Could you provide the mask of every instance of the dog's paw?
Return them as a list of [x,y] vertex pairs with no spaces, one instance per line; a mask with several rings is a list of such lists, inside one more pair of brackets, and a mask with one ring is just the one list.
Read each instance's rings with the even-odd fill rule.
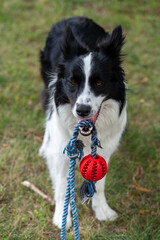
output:
[[[62,217],[61,217],[58,215],[54,214],[53,219],[53,224],[60,229],[61,229],[62,223]],[[66,229],[68,230],[72,225],[72,220],[70,215],[67,216],[67,220]]]
[[100,221],[111,221],[115,220],[118,216],[118,214],[108,206],[100,205],[102,206],[94,207],[93,208],[93,209],[95,213],[95,217]]

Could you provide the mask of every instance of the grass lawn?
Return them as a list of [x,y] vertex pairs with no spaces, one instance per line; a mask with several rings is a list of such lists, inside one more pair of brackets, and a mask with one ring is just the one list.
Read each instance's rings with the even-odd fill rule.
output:
[[[159,189],[160,171],[159,159],[160,155],[160,67],[160,1],[138,0],[133,1],[127,0],[120,1],[116,0],[65,0],[0,0],[0,7],[0,236],[0,240],[49,239],[60,240],[60,231],[52,225],[52,218],[54,207],[43,200],[33,192],[21,185],[22,181],[27,180],[33,183],[47,194],[52,196],[51,183],[45,161],[38,156],[38,150],[41,144],[44,130],[44,114],[41,107],[40,94],[43,86],[39,72],[39,51],[43,48],[47,34],[52,24],[60,19],[78,15],[87,16],[93,19],[110,32],[115,26],[121,23],[126,37],[126,44],[123,51],[127,54],[124,66],[128,83],[128,124],[118,151],[113,156],[109,165],[108,175],[106,179],[106,196],[111,207],[119,213],[117,221],[100,223],[95,219],[90,206],[81,204],[78,194],[82,179],[78,170],[76,172],[77,205],[79,218],[81,240],[160,240],[160,193]],[[74,239],[73,227],[67,234],[67,240]],[[137,168],[144,171],[136,175]],[[134,175],[138,185],[134,185]]]

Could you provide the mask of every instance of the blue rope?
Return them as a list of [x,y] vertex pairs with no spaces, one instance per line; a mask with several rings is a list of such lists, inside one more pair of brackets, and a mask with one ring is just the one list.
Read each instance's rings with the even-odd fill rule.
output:
[[[91,136],[92,145],[91,143],[92,152],[91,154],[93,158],[96,158],[96,154],[97,146],[99,146],[99,142],[97,138],[97,132],[95,127],[93,123],[87,120],[84,121],[80,122],[75,126],[73,136],[66,147],[63,152],[64,154],[67,150],[67,155],[70,159],[69,164],[69,172],[67,180],[67,185],[65,198],[64,205],[62,220],[61,234],[61,238],[62,240],[66,240],[66,227],[68,211],[69,204],[70,198],[71,200],[71,206],[73,218],[75,240],[80,240],[79,229],[78,219],[78,215],[75,200],[75,170],[76,158],[79,158],[80,161],[83,155],[83,149],[76,144],[78,141],[77,139],[79,134],[80,128],[81,127],[93,128],[92,129],[92,138]],[[88,182],[88,187],[91,198],[94,194],[94,189],[95,187],[93,182]]]

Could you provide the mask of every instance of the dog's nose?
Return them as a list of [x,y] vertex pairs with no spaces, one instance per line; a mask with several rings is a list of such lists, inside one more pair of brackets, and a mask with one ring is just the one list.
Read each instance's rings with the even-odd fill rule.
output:
[[85,117],[88,116],[91,110],[91,107],[89,105],[81,104],[77,104],[77,106],[76,110],[77,114],[81,117]]

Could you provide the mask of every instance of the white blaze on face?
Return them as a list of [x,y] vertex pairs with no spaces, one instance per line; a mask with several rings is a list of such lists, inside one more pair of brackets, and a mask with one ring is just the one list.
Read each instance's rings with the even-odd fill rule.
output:
[[78,98],[76,102],[77,104],[81,104],[90,105],[90,100],[91,102],[90,96],[91,92],[90,91],[89,84],[89,80],[91,69],[91,65],[92,53],[88,54],[83,60],[84,64],[83,69],[85,77],[85,82],[84,89]]
[[78,97],[74,107],[73,109],[73,113],[77,118],[76,109],[77,105],[80,104],[88,105],[91,107],[91,111],[88,117],[86,118],[91,118],[97,113],[100,108],[102,102],[104,98],[105,97],[99,96],[95,96],[89,84],[89,78],[91,74],[91,67],[92,57],[92,53],[90,53],[84,58],[83,59],[83,69],[85,77],[85,81],[84,88],[82,92]]

